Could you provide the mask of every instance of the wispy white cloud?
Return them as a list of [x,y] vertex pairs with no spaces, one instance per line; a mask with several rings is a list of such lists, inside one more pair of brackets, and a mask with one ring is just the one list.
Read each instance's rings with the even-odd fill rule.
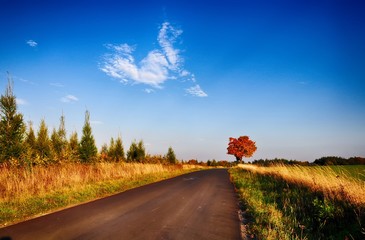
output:
[[60,83],[54,82],[56,83],[50,83],[51,86],[60,88],[64,87],[64,85]]
[[186,70],[182,70],[180,74],[182,77],[188,76],[192,74]]
[[128,54],[130,54],[135,50],[135,46],[130,46],[127,44],[114,45],[112,44],[105,44],[105,47],[109,49],[115,50],[115,51],[123,53],[124,52]]
[[14,75],[13,74],[12,78],[17,81],[18,80],[23,83],[29,84],[32,85],[37,85],[36,83],[31,81],[27,79],[25,79],[21,77]]
[[187,89],[186,88],[186,92],[194,96],[201,97],[207,97],[208,95],[203,91],[199,85],[196,85],[194,86]]
[[27,43],[25,44],[27,44],[31,47],[35,47],[39,44],[33,40],[29,40],[25,42]]
[[152,93],[156,91],[155,90],[150,88],[146,88],[145,90],[144,88],[144,92],[148,93]]
[[20,98],[16,98],[16,104],[19,105],[28,105],[28,102],[25,100]]
[[169,71],[170,67],[166,57],[161,51],[157,50],[150,51],[146,57],[140,61],[138,65],[136,64],[133,55],[132,57],[133,48],[125,43],[123,48],[118,48],[121,46],[114,46],[115,54],[106,55],[104,59],[105,60],[104,64],[101,68],[101,70],[111,77],[119,79],[123,83],[127,83],[131,81],[133,83],[141,83],[149,85],[153,87],[160,88],[163,83],[169,78]]
[[[161,26],[159,30],[157,39],[159,47],[148,52],[146,56],[141,61],[137,62],[134,57],[133,54],[136,49],[136,46],[132,46],[125,43],[120,45],[108,44],[104,46],[112,52],[103,56],[103,61],[100,65],[100,70],[107,74],[109,76],[116,79],[125,84],[145,84],[155,88],[161,88],[166,80],[188,80],[194,82],[196,81],[194,75],[183,67],[184,59],[180,54],[181,50],[175,47],[174,45],[183,32],[182,30],[174,27],[168,22],[164,22]],[[151,93],[150,89],[144,92]]]
[[69,95],[65,96],[61,98],[61,102],[67,103],[74,102],[78,101],[79,100],[76,96],[72,95]]
[[173,45],[178,37],[183,33],[183,31],[179,29],[174,28],[170,23],[166,22],[164,22],[159,32],[158,37],[158,41],[163,51],[164,55],[168,61],[169,65],[167,66],[172,70],[179,70],[180,65],[183,61],[182,56],[181,58],[179,54],[180,50],[173,47]]

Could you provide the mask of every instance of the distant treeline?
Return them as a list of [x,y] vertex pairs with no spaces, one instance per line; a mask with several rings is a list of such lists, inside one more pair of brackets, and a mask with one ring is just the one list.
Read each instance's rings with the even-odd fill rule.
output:
[[365,158],[361,157],[351,157],[347,159],[345,158],[334,156],[326,156],[315,160],[313,163],[309,163],[308,161],[304,161],[292,160],[278,158],[272,159],[263,159],[255,160],[251,163],[253,164],[262,166],[281,165],[279,164],[286,165],[299,165],[303,166],[316,165],[322,165],[320,166],[329,165],[365,165]]
[[251,163],[253,164],[263,166],[280,165],[298,165],[307,166],[311,164],[307,161],[303,162],[304,161],[293,160],[289,160],[280,158],[276,158],[274,159],[263,159],[255,160]]
[[207,162],[199,161],[195,159],[193,159],[189,160],[184,162],[184,161],[181,162],[182,164],[197,165],[212,167],[231,167],[236,165],[238,163],[234,162],[230,162],[225,160],[222,160],[218,161],[214,159],[212,160],[208,160]]
[[323,157],[315,160],[313,163],[317,165],[365,165],[365,158],[363,157],[351,157],[347,159],[345,158],[334,156],[326,156],[328,157]]

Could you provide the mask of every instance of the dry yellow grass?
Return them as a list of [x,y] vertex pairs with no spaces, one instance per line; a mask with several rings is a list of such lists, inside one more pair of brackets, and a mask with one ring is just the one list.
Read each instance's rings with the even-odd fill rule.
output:
[[200,169],[204,169],[208,168],[200,165],[189,164],[185,164],[181,166],[183,167],[182,168],[185,170]]
[[179,165],[146,164],[138,163],[98,163],[89,165],[77,163],[67,163],[63,164],[44,166],[37,166],[32,168],[0,167],[0,227],[6,225],[27,219],[45,213],[53,211],[58,209],[103,197],[136,187],[193,171],[197,168],[190,166],[186,167]]
[[94,165],[77,164],[73,164],[69,164],[44,166],[38,166],[31,169],[17,168],[0,168],[0,201],[9,201],[15,198],[22,199],[30,196],[41,195],[56,190],[67,188],[76,188],[87,184],[119,179],[132,180],[143,175],[152,174],[156,174],[178,170],[178,167],[173,165],[149,164],[127,163],[98,163]]
[[288,182],[303,185],[308,187],[315,191],[321,191],[327,196],[334,199],[345,200],[357,206],[365,206],[365,181],[359,179],[355,179],[345,175],[340,176],[329,167],[317,167],[295,166],[286,166],[282,165],[267,167],[263,167],[246,164],[239,164],[239,167],[256,173],[276,176],[282,178]]

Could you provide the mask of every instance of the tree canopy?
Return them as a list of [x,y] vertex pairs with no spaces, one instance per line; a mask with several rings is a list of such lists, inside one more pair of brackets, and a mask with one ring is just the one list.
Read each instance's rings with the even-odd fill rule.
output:
[[251,157],[257,149],[256,144],[254,141],[250,140],[248,136],[241,136],[237,139],[230,136],[228,146],[227,150],[228,150],[227,154],[233,155],[235,156],[237,161],[242,162],[242,158],[245,157]]
[[107,156],[108,156],[110,160],[118,162],[121,161],[125,161],[125,156],[124,149],[122,144],[122,140],[120,136],[118,136],[117,140],[114,140],[114,138],[111,138],[109,149],[107,149]]
[[130,162],[142,162],[144,161],[146,156],[144,144],[142,140],[141,139],[138,143],[135,141],[133,141],[127,153],[127,161]]

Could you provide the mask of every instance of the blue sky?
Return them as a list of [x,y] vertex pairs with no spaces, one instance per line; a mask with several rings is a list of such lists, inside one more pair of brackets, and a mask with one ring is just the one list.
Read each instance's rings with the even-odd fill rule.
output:
[[212,159],[233,161],[235,157],[225,154],[229,138],[247,135],[256,142],[258,149],[253,158],[283,158],[312,161],[320,157],[330,155],[346,157],[365,156],[365,13],[365,3],[361,1],[247,1],[243,0],[207,1],[76,1],[36,1],[0,0],[0,87],[5,91],[8,70],[14,80],[14,92],[18,99],[19,109],[26,121],[32,121],[36,128],[43,117],[49,128],[58,127],[60,115],[64,112],[68,132],[77,131],[80,137],[86,109],[90,111],[93,131],[98,147],[121,134],[125,150],[134,139],[143,139],[150,154],[165,154],[171,145],[178,158],[186,160],[194,158],[203,161]]

